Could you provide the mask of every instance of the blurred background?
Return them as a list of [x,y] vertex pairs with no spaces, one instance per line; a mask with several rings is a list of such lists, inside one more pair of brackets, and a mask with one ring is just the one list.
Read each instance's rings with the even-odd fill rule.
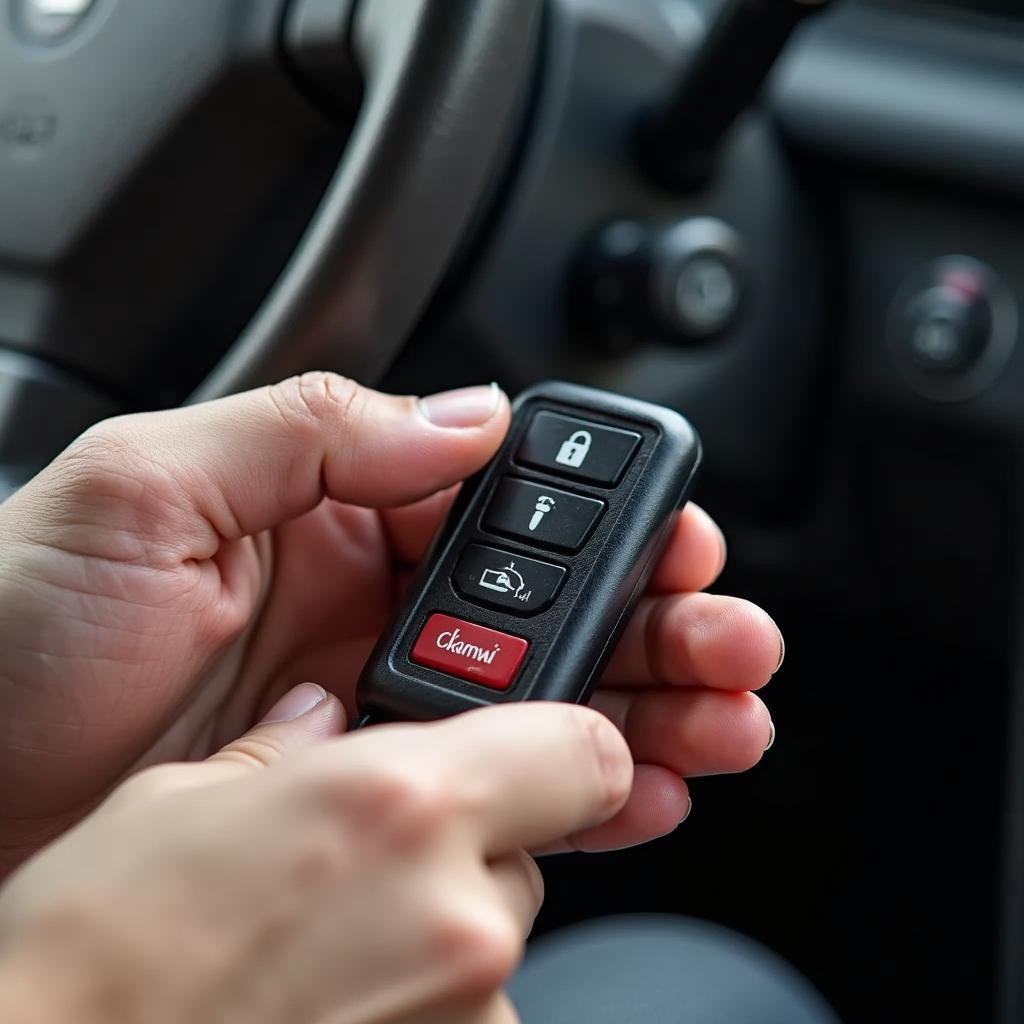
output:
[[1024,357],[1019,346],[1024,283],[1024,7],[1012,0],[799,3],[794,0],[486,0],[442,6],[408,0],[210,0],[205,5],[119,0],[8,0],[0,10],[0,484],[16,488],[89,423],[117,412],[174,405],[317,366],[417,394],[496,378],[510,393],[549,377],[581,381],[667,404],[690,416],[705,440],[706,468],[697,497],[725,527],[731,564],[717,588],[763,603],[787,633],[787,664],[765,693],[779,732],[775,747],[749,776],[695,781],[695,814],[676,835],[636,852],[547,861],[549,900],[537,929],[621,911],[664,910],[706,917],[753,935],[802,969],[849,1021],[1024,1021],[1024,715],[1020,658],[1021,457],[1024,440]]

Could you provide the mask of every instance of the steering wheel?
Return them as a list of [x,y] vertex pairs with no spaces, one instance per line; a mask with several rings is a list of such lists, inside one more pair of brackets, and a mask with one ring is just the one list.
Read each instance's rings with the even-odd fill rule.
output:
[[499,176],[529,95],[540,34],[542,0],[208,0],[191,5],[152,0],[12,0],[0,29],[0,353],[0,484],[25,479],[90,422],[110,413],[224,394],[318,365],[371,379],[389,363],[436,289]]

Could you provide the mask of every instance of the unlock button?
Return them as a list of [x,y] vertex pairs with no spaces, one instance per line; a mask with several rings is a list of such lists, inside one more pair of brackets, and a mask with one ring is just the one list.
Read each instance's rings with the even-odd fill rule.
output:
[[506,478],[500,483],[483,518],[483,527],[488,531],[519,539],[540,547],[575,552],[582,547],[604,510],[605,504],[601,501],[544,484],[513,478]]
[[541,411],[535,415],[516,456],[518,462],[569,477],[605,485],[617,484],[631,460],[641,439],[638,433],[582,420],[548,411]]

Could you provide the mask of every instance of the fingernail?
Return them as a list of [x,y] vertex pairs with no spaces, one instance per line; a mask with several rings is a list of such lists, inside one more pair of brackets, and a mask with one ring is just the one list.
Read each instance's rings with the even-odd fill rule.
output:
[[497,412],[502,394],[497,384],[492,382],[489,386],[477,386],[449,391],[421,398],[418,404],[423,415],[433,425],[444,428],[467,428],[481,426],[490,420]]
[[726,538],[723,532],[716,522],[712,521],[719,536],[721,547],[721,560],[718,571],[716,574],[716,580],[721,575],[725,568],[728,560],[728,546]]
[[780,650],[779,659],[776,667],[772,674],[776,674],[781,668],[785,659],[786,650],[785,639],[780,629],[779,632],[778,630],[779,636]]
[[688,801],[687,808],[679,823],[680,826],[687,821],[691,813],[692,809],[692,797],[688,797]]
[[325,690],[317,684],[306,682],[295,687],[282,696],[258,723],[263,725],[294,721],[312,710],[324,702],[328,696]]
[[773,721],[770,719],[770,734],[768,742],[763,751],[766,753],[773,747],[776,739],[776,729]]

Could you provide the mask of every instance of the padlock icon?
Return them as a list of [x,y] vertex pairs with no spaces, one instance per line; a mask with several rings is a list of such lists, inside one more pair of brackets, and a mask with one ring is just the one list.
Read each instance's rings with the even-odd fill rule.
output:
[[591,434],[583,430],[575,431],[562,445],[556,458],[556,463],[572,468],[578,468],[582,466],[589,452],[592,442]]

